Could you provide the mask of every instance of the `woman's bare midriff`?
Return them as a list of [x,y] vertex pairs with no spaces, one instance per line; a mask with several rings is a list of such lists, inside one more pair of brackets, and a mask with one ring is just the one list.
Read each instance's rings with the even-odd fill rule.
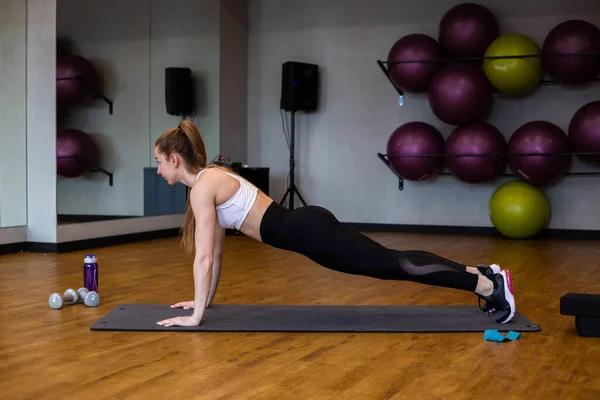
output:
[[254,204],[240,228],[240,232],[254,239],[263,242],[260,233],[260,228],[262,219],[267,209],[272,204],[273,200],[263,192],[259,190]]

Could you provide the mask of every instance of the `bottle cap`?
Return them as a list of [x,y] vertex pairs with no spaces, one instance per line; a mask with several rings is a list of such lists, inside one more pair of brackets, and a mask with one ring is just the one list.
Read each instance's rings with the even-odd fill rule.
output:
[[95,263],[97,262],[97,258],[92,254],[87,254],[84,260],[85,263]]

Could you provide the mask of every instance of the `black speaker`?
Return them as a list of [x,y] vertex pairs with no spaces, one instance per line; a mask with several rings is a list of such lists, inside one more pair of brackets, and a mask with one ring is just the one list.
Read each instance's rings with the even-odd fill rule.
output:
[[165,96],[167,113],[171,115],[178,115],[187,116],[192,114],[194,110],[194,105],[193,86],[191,74],[191,70],[188,68],[172,67],[165,68]]
[[287,111],[316,111],[318,103],[319,73],[317,65],[312,64],[288,61],[282,65],[282,76],[281,91],[280,108]]

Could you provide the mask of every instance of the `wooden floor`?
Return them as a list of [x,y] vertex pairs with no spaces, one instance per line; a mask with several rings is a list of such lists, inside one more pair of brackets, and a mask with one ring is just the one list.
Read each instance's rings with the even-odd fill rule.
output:
[[[369,234],[383,244],[400,249],[423,249],[469,264],[498,262],[512,271],[516,287],[518,310],[542,326],[540,333],[525,333],[518,341],[501,343],[484,341],[482,333],[438,334],[382,334],[99,332],[89,330],[91,325],[115,306],[124,302],[169,303],[193,299],[191,259],[183,256],[176,239],[169,239],[62,254],[19,254],[0,256],[0,399],[11,399],[250,399],[600,399],[600,339],[579,337],[574,328],[574,319],[559,314],[559,298],[566,292],[600,293],[600,247],[597,241],[511,241],[489,238],[396,234]],[[404,282],[392,282],[341,274],[324,269],[301,256],[270,248],[244,237],[227,236],[221,283],[215,303],[323,304],[477,304],[474,294]],[[54,311],[47,306],[48,297],[53,292],[82,286],[82,260],[92,250],[99,258],[101,306],[94,308],[78,305]]]

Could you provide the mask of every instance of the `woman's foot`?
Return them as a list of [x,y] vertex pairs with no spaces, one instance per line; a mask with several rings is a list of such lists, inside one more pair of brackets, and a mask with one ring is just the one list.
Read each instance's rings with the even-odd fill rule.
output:
[[[488,313],[492,312],[497,315],[496,322],[503,323],[507,323],[513,318],[516,311],[516,307],[514,293],[514,289],[511,275],[509,270],[504,270],[492,276],[493,288],[492,295],[486,296],[479,295],[480,298],[484,299],[487,303],[482,309]],[[485,306],[488,310],[484,309]]]
[[[480,264],[475,267],[467,267],[467,272],[474,273],[485,277],[489,279],[493,284],[494,275],[501,272],[501,268],[499,264],[492,264],[488,266]],[[480,294],[476,293],[479,298],[479,306],[483,311],[487,313],[495,311],[491,305],[487,302],[482,306],[480,301],[484,298]]]
[[488,266],[483,264],[480,264],[475,267],[471,267],[467,266],[466,268],[466,272],[487,277],[491,280],[494,274],[498,273],[502,270],[499,264],[492,264]]
[[501,268],[499,264],[492,264],[488,266],[487,266],[483,264],[479,264],[476,268],[480,274],[487,277],[491,280],[493,280],[493,276],[501,272]]

